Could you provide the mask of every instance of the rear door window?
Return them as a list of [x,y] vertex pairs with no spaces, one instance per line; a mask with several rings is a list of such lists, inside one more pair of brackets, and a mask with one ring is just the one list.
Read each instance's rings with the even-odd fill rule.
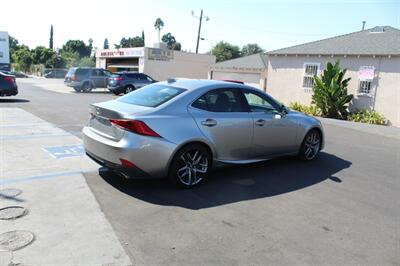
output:
[[192,105],[193,107],[204,110],[212,112],[246,112],[246,109],[243,103],[243,97],[241,93],[238,89],[218,89],[209,92],[205,94],[196,100]]
[[125,75],[127,76],[127,77],[131,79],[138,79],[139,74],[133,73],[129,73]]
[[83,76],[88,75],[89,71],[89,69],[85,69],[79,68],[81,69],[77,69],[75,73],[76,75],[80,75]]
[[140,89],[138,89],[122,97],[118,98],[118,102],[119,101],[130,104],[143,106],[150,107],[156,107],[168,101],[185,91],[185,89],[157,84],[152,85],[146,86]]

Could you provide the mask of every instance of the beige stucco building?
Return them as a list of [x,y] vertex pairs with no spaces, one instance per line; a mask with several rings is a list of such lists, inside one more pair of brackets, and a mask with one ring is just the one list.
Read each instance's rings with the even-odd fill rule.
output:
[[352,77],[349,86],[349,93],[355,95],[349,110],[354,111],[364,108],[375,110],[385,116],[391,125],[400,126],[400,30],[390,27],[375,27],[375,28],[323,40],[268,52],[267,92],[286,104],[293,102],[300,102],[304,104],[311,104],[313,76],[321,74],[327,62],[334,62],[339,58],[341,67],[348,69],[345,77]]
[[96,51],[96,67],[101,67],[109,70],[113,72],[120,71],[135,71],[149,75],[157,80],[165,80],[169,78],[175,78],[179,77],[186,78],[201,78],[206,79],[208,71],[211,65],[215,63],[215,55],[199,54],[158,48],[140,47],[134,48],[106,49]]
[[256,54],[216,63],[211,66],[208,75],[209,79],[220,80],[231,80],[240,81],[252,86],[265,90],[266,89],[267,67],[267,56],[262,53]]

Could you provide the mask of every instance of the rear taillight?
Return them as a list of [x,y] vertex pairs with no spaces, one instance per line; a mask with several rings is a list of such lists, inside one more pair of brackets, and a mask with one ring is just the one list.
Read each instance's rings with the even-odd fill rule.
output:
[[154,131],[146,124],[142,121],[138,120],[124,120],[110,119],[109,121],[114,125],[119,127],[137,134],[148,136],[157,137],[162,137]]
[[14,78],[9,76],[5,76],[4,79],[5,82],[12,84],[16,83],[15,82]]
[[71,75],[70,80],[71,80],[75,81],[76,79],[76,75]]
[[131,168],[135,167],[135,164],[129,161],[124,159],[120,159],[121,165],[124,167]]
[[114,79],[117,81],[121,81],[125,79],[122,77],[118,77]]

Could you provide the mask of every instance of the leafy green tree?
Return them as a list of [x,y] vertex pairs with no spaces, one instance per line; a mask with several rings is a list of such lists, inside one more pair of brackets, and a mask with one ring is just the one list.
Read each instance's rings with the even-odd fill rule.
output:
[[44,64],[44,66],[47,62],[55,53],[52,49],[44,47],[45,46],[37,46],[35,49],[31,50],[33,60],[33,64]]
[[218,62],[219,62],[236,58],[240,57],[240,50],[238,46],[232,45],[226,42],[222,41],[218,43],[212,48],[211,53],[212,55],[216,56],[217,63]]
[[248,44],[242,47],[241,52],[241,56],[248,56],[250,55],[264,52],[264,51],[258,44],[254,43],[255,44]]
[[48,68],[65,68],[66,64],[66,60],[61,56],[55,53],[54,53],[50,59],[46,62],[45,67]]
[[353,99],[353,95],[349,95],[347,91],[348,84],[351,78],[344,79],[347,69],[341,69],[339,60],[338,59],[334,65],[330,62],[327,63],[325,69],[320,77],[316,76],[314,77],[314,81],[312,101],[321,111],[322,116],[331,118],[340,119],[347,119],[348,113],[348,106],[349,102]]
[[180,43],[176,41],[175,37],[170,33],[168,33],[162,36],[162,41],[168,45],[166,46],[170,49],[180,51],[181,49],[181,45]]
[[94,57],[85,57],[81,58],[78,64],[78,66],[83,67],[95,67],[95,61]]
[[64,60],[67,68],[78,66],[80,59],[80,57],[78,53],[76,52],[70,52],[61,50],[61,56]]
[[18,40],[10,35],[9,36],[9,45],[10,55],[10,59],[11,63],[15,63],[15,56],[13,56],[16,51],[19,50],[20,46]]
[[15,61],[13,62],[16,62],[21,70],[25,72],[29,72],[30,68],[33,63],[33,60],[31,52],[27,46],[23,46],[23,47],[16,51],[13,55]]
[[50,33],[49,46],[50,49],[53,49],[53,25],[51,25]]
[[109,43],[107,38],[105,38],[103,46],[103,49],[109,49]]
[[131,37],[127,38],[122,38],[118,47],[115,48],[121,48],[138,47],[143,47],[144,45],[144,41],[141,37],[137,36],[132,38]]
[[162,18],[157,18],[155,22],[154,27],[157,31],[158,29],[158,42],[160,42],[160,32],[163,27],[164,27],[164,22],[160,19]]
[[177,42],[174,44],[173,45],[171,49],[173,50],[180,51],[181,51],[181,43]]
[[86,57],[91,55],[92,47],[91,45],[86,45],[84,41],[80,40],[69,40],[63,45],[62,50],[66,52],[77,53],[78,53],[79,57]]

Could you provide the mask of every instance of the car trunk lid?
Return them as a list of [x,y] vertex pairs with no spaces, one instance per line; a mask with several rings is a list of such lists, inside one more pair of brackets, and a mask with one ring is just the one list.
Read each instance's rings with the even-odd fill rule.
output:
[[112,140],[118,141],[122,139],[126,131],[112,123],[110,120],[132,119],[132,117],[143,114],[153,109],[153,108],[129,104],[114,100],[113,101],[109,101],[95,104],[91,104],[90,109],[91,117],[88,126],[92,128],[96,133],[105,137]]

